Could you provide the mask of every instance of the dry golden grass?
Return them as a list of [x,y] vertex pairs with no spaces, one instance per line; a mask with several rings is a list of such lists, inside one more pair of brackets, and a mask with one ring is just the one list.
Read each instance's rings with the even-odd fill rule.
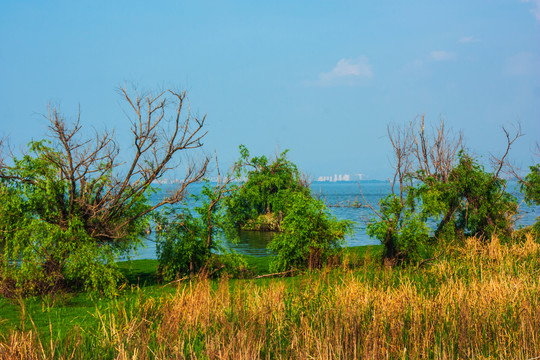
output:
[[126,312],[120,303],[108,313],[95,315],[100,319],[99,329],[78,342],[42,344],[34,332],[14,332],[0,344],[0,358],[45,358],[53,353],[59,358],[69,358],[76,346],[96,349],[95,358],[136,359],[425,359],[530,359],[540,356],[540,246],[530,235],[524,243],[507,245],[494,238],[487,243],[475,238],[468,239],[463,246],[447,249],[447,256],[420,268],[388,268],[368,260],[361,268],[330,270],[309,274],[293,279],[233,282],[225,279],[217,283],[204,279],[180,287],[173,296],[142,301],[136,312]]

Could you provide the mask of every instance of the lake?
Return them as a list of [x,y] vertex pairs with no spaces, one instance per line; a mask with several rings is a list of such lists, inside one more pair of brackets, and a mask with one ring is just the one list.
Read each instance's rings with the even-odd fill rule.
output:
[[[340,219],[348,219],[355,222],[355,233],[346,239],[346,246],[353,246],[376,245],[381,244],[378,240],[370,238],[366,233],[366,224],[373,214],[370,208],[365,206],[366,201],[372,204],[376,205],[380,199],[390,193],[390,186],[388,182],[372,181],[363,181],[359,182],[313,182],[310,187],[314,196],[324,199],[333,214]],[[272,233],[248,231],[243,231],[237,244],[232,244],[224,240],[225,245],[240,253],[264,257],[267,253],[266,246],[272,237]],[[527,226],[533,224],[536,218],[540,213],[540,206],[529,207],[522,201],[523,197],[517,190],[517,185],[514,181],[508,185],[511,192],[517,197],[520,205],[520,213],[516,222],[517,226]],[[139,250],[137,254],[132,255],[132,259],[155,259],[155,241],[152,234],[144,241],[145,247]],[[196,194],[200,193],[203,184],[198,183],[192,185],[189,189],[191,193]],[[163,195],[158,191],[151,200],[156,201]],[[166,191],[167,186],[162,187]]]

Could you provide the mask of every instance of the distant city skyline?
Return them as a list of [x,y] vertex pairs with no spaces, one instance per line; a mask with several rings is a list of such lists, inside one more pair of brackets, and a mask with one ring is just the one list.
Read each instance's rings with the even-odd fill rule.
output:
[[367,177],[363,174],[360,173],[356,174],[352,174],[354,175],[346,174],[337,174],[325,176],[321,176],[317,177],[316,181],[323,182],[339,182],[344,181],[342,182],[353,181],[359,181],[367,179],[365,178]]

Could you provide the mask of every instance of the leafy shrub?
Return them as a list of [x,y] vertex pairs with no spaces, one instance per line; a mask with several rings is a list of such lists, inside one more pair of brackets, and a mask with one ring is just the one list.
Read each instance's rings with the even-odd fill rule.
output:
[[276,255],[271,264],[271,271],[283,271],[293,268],[299,269],[310,268],[318,268],[325,264],[331,256],[335,256],[343,243],[346,235],[352,233],[352,220],[337,220],[328,210],[324,202],[302,192],[290,192],[287,215],[283,219],[280,232],[276,234],[268,246]]
[[370,236],[380,240],[384,247],[383,256],[388,259],[397,260],[418,261],[430,255],[432,242],[430,235],[430,230],[428,226],[423,212],[415,205],[416,199],[411,188],[405,203],[400,200],[397,195],[391,194],[380,200],[380,213],[383,218],[376,221],[372,220],[367,227],[367,234]]
[[220,238],[226,234],[233,241],[236,233],[225,217],[222,201],[222,196],[228,186],[219,184],[213,189],[208,182],[203,187],[200,195],[191,195],[192,199],[196,205],[192,211],[187,202],[180,208],[167,208],[155,216],[155,222],[160,225],[156,237],[156,252],[159,263],[158,268],[158,274],[163,280],[170,281],[186,275],[193,275],[204,270],[208,274],[216,274],[222,270],[232,274],[237,273],[246,266],[245,261],[222,246]]
[[[530,172],[526,176],[520,183],[520,189],[524,195],[526,203],[530,206],[534,204],[535,205],[540,205],[540,163],[530,167]],[[538,235],[540,235],[540,216],[538,216],[533,226],[534,232]]]

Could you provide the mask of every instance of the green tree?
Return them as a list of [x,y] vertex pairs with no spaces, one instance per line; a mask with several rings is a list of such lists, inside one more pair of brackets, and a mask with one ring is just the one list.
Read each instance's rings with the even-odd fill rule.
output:
[[[30,143],[30,152],[20,160],[15,158],[12,166],[3,173],[2,188],[0,195],[0,227],[3,252],[1,277],[4,283],[3,290],[10,292],[20,289],[28,293],[49,293],[68,287],[83,287],[89,289],[101,289],[111,294],[114,290],[118,276],[113,265],[117,255],[129,251],[139,244],[139,234],[147,224],[145,217],[139,217],[132,221],[125,227],[126,235],[121,241],[109,242],[102,238],[92,237],[87,230],[94,224],[89,224],[81,208],[76,204],[70,214],[68,208],[68,182],[60,176],[52,156],[58,161],[62,156],[43,141]],[[144,212],[148,207],[145,194],[133,199],[133,205],[125,213],[125,217],[131,217],[138,212]],[[13,182],[12,179],[22,180]]]
[[284,151],[271,162],[264,156],[250,158],[249,150],[241,144],[240,149],[241,157],[235,166],[237,178],[244,180],[227,199],[228,216],[236,227],[257,230],[264,230],[277,231],[283,218],[288,210],[288,199],[291,193],[300,192],[306,194],[310,193],[306,182],[302,178],[295,164],[290,161],[286,157],[288,150]]
[[447,188],[452,188],[451,194],[458,199],[449,199],[445,197],[446,202],[457,203],[461,204],[456,208],[455,228],[462,232],[466,236],[481,236],[485,238],[490,238],[494,235],[499,235],[506,238],[510,236],[514,222],[513,218],[517,211],[517,201],[515,197],[506,191],[507,181],[492,173],[485,171],[483,166],[466,154],[460,154],[458,163],[453,170]]
[[[61,115],[53,108],[48,114],[51,142],[40,141],[30,143],[28,151],[23,157],[1,157],[0,166],[0,288],[8,297],[17,291],[27,294],[42,294],[68,288],[79,288],[113,294],[120,274],[114,263],[119,255],[124,255],[140,245],[142,231],[148,226],[149,216],[157,207],[182,201],[188,185],[204,176],[209,159],[189,167],[184,180],[173,194],[152,205],[148,200],[152,183],[161,178],[185,150],[201,147],[204,120],[191,117],[189,113],[183,118],[182,105],[186,94],[170,91],[148,96],[132,95],[125,89],[120,89],[132,115],[133,153],[128,163],[121,159],[118,147],[110,133],[103,133],[87,139],[82,137],[79,121],[68,127]],[[169,108],[174,110],[169,117]]]
[[[530,172],[526,175],[524,179],[520,179],[520,189],[524,196],[526,202],[529,206],[534,205],[540,205],[540,164],[535,164],[537,165],[530,166]],[[538,236],[540,233],[540,216],[538,216],[533,227],[534,231]]]
[[394,149],[395,161],[395,175],[392,185],[392,193],[382,200],[379,205],[379,210],[374,209],[376,217],[371,220],[367,227],[368,234],[380,240],[385,248],[384,256],[389,259],[401,261],[420,261],[431,255],[436,241],[453,239],[465,236],[480,236],[487,239],[494,235],[507,237],[511,234],[514,216],[517,210],[516,199],[506,191],[506,181],[499,176],[509,150],[514,141],[520,136],[519,131],[513,137],[505,130],[507,138],[507,147],[503,156],[496,160],[497,167],[493,173],[486,172],[476,160],[462,150],[461,134],[456,137],[446,131],[443,121],[432,135],[426,134],[423,119],[420,123],[413,123],[406,129],[389,129],[389,136]]

